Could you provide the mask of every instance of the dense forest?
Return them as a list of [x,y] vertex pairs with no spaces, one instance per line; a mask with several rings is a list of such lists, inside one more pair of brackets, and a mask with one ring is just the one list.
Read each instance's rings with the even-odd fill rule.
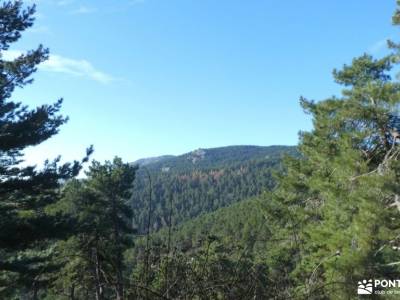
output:
[[[126,163],[117,157],[105,162],[91,160],[93,147],[88,147],[80,160],[60,164],[60,158],[46,162],[42,168],[24,165],[24,149],[36,146],[53,137],[69,119],[60,114],[63,100],[33,108],[28,107],[29,102],[13,101],[13,92],[30,84],[38,65],[49,58],[49,50],[40,46],[12,60],[5,60],[3,54],[34,24],[35,6],[21,1],[1,1],[0,11],[0,299],[71,299],[326,299],[363,299],[357,288],[364,282],[375,279],[397,281],[400,277],[400,110],[400,84],[395,72],[400,62],[400,44],[388,40],[388,55],[378,58],[365,54],[333,72],[334,80],[343,87],[341,95],[315,102],[300,97],[300,105],[313,121],[313,130],[300,133],[297,147],[275,146],[268,147],[238,146],[198,150],[179,156],[169,155]],[[375,285],[371,287],[370,298],[399,299],[398,286]],[[394,25],[400,24],[400,1],[392,19]],[[84,167],[84,176],[77,177]]]
[[279,146],[264,147],[248,146],[234,146],[210,149],[200,149],[180,156],[155,158],[151,161],[147,160],[144,166],[139,160],[140,168],[137,173],[137,177],[133,188],[132,203],[134,227],[141,233],[146,233],[149,208],[151,212],[150,229],[157,230],[169,224],[169,219],[174,226],[186,220],[194,218],[201,214],[213,211],[250,197],[272,189],[274,185],[273,172],[281,169],[281,158],[285,155],[297,155],[295,147]]

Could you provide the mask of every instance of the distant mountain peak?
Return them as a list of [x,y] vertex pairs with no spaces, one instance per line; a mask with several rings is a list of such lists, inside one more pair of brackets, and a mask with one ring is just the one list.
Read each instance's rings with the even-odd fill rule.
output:
[[201,148],[199,148],[187,154],[188,155],[187,158],[189,160],[194,164],[199,161],[204,159],[206,154],[206,150]]

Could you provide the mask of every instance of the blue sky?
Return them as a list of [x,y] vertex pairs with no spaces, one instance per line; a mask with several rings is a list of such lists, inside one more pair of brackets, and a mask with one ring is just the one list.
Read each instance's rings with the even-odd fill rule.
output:
[[36,23],[10,51],[9,56],[34,47],[41,43],[50,48],[53,57],[36,72],[34,84],[16,92],[14,98],[32,106],[56,101],[60,97],[64,98],[62,113],[69,116],[70,120],[53,139],[27,151],[26,161],[37,163],[60,154],[66,161],[82,157],[85,148],[92,143],[95,147],[94,158],[99,160],[112,159],[116,154],[127,161],[164,154],[180,154],[200,147],[204,148],[240,144],[269,145],[278,144],[295,145],[299,130],[310,130],[311,123],[298,104],[299,96],[320,100],[340,92],[340,88],[332,81],[331,71],[365,52],[378,56],[384,55],[386,38],[398,39],[398,30],[391,25],[391,15],[395,7],[395,0],[337,0],[333,1],[303,0],[108,0],[37,0],[38,7]]

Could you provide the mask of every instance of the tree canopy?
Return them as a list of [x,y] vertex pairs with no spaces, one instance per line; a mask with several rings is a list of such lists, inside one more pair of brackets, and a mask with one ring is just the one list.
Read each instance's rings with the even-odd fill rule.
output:
[[[40,45],[35,49],[21,55],[12,61],[4,60],[3,55],[10,45],[18,41],[23,31],[32,26],[34,19],[35,6],[24,8],[21,1],[4,1],[0,7],[0,164],[0,295],[6,295],[21,285],[31,287],[35,285],[35,276],[44,271],[46,256],[43,252],[39,254],[32,250],[43,248],[50,240],[59,238],[66,235],[70,229],[70,219],[60,215],[51,215],[46,212],[46,208],[59,200],[59,191],[62,182],[76,176],[81,168],[81,162],[60,164],[60,158],[45,161],[43,167],[39,169],[35,166],[24,165],[24,150],[29,147],[35,146],[47,140],[58,133],[60,126],[65,123],[68,119],[59,114],[62,100],[58,100],[53,104],[40,106],[32,109],[26,104],[13,100],[12,93],[17,88],[21,88],[33,82],[32,75],[36,70],[36,66],[48,58],[48,50]],[[92,149],[88,148],[87,155],[91,153]],[[83,161],[87,160],[86,156]]]

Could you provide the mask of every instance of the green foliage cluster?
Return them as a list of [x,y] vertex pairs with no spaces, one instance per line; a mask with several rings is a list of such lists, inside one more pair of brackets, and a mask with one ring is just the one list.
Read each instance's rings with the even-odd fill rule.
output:
[[129,203],[129,199],[131,195],[132,184],[135,178],[136,168],[122,162],[118,157],[111,162],[101,164],[95,160],[86,173],[86,179],[71,181],[64,187],[62,200],[52,210],[61,211],[75,220],[75,231],[70,238],[59,242],[55,246],[54,259],[61,267],[56,276],[52,290],[55,295],[67,295],[71,298],[89,299],[91,294],[95,294],[97,299],[124,299],[123,256],[124,252],[132,246],[133,234],[131,223],[132,213]]
[[[39,276],[55,268],[47,262],[51,256],[51,248],[52,240],[63,238],[69,235],[72,227],[71,218],[62,214],[51,215],[47,210],[49,206],[59,202],[61,183],[77,175],[81,167],[81,162],[76,161],[72,163],[60,164],[58,158],[52,161],[46,161],[40,170],[34,166],[23,166],[23,151],[28,147],[37,145],[45,141],[57,133],[61,125],[65,123],[68,119],[58,114],[63,100],[58,100],[52,105],[43,105],[33,109],[12,100],[11,96],[15,89],[23,87],[32,82],[31,76],[36,70],[36,66],[48,58],[48,50],[40,45],[36,49],[21,55],[12,61],[5,61],[0,55],[0,216],[0,298],[11,297],[18,288],[26,287],[28,294],[35,299],[37,290],[42,286],[47,284],[49,278]],[[17,42],[21,36],[21,32],[29,28],[33,23],[34,6],[24,9],[21,1],[5,1],[0,4],[0,53],[9,49],[11,43]],[[93,151],[89,147],[87,155]],[[83,161],[87,160],[86,156]]]
[[357,282],[366,278],[398,278],[400,271],[398,264],[400,254],[398,250],[400,229],[399,212],[399,126],[400,83],[391,80],[390,71],[398,60],[396,52],[378,60],[366,55],[354,59],[351,65],[345,65],[341,70],[334,70],[334,79],[345,87],[340,98],[331,98],[317,103],[302,98],[301,103],[305,111],[313,117],[314,129],[310,132],[302,132],[299,147],[302,157],[298,159],[286,159],[287,174],[279,179],[279,185],[267,207],[269,225],[274,227],[272,236],[283,240],[271,245],[268,261],[271,271],[277,276],[269,278],[282,289],[279,293],[281,298],[316,299],[354,299]]
[[[267,299],[273,294],[268,279],[268,267],[266,263],[266,252],[267,238],[270,234],[265,218],[263,206],[269,194],[258,197],[249,199],[201,216],[186,222],[174,228],[165,228],[151,235],[151,247],[147,249],[146,238],[137,239],[134,248],[126,253],[126,260],[132,273],[132,279],[138,286],[150,286],[152,292],[156,291],[158,296],[164,295],[169,299]],[[146,298],[146,291],[136,290],[135,296]],[[146,263],[147,259],[152,267],[146,272]]]
[[192,253],[185,253],[174,251],[167,255],[156,255],[152,256],[150,272],[145,272],[141,262],[134,269],[131,279],[136,287],[147,287],[146,289],[140,288],[132,289],[130,295],[139,299],[267,299],[272,295],[267,272],[267,265],[261,261],[256,262],[250,254],[242,249],[225,244],[215,237],[209,237],[202,246]]

